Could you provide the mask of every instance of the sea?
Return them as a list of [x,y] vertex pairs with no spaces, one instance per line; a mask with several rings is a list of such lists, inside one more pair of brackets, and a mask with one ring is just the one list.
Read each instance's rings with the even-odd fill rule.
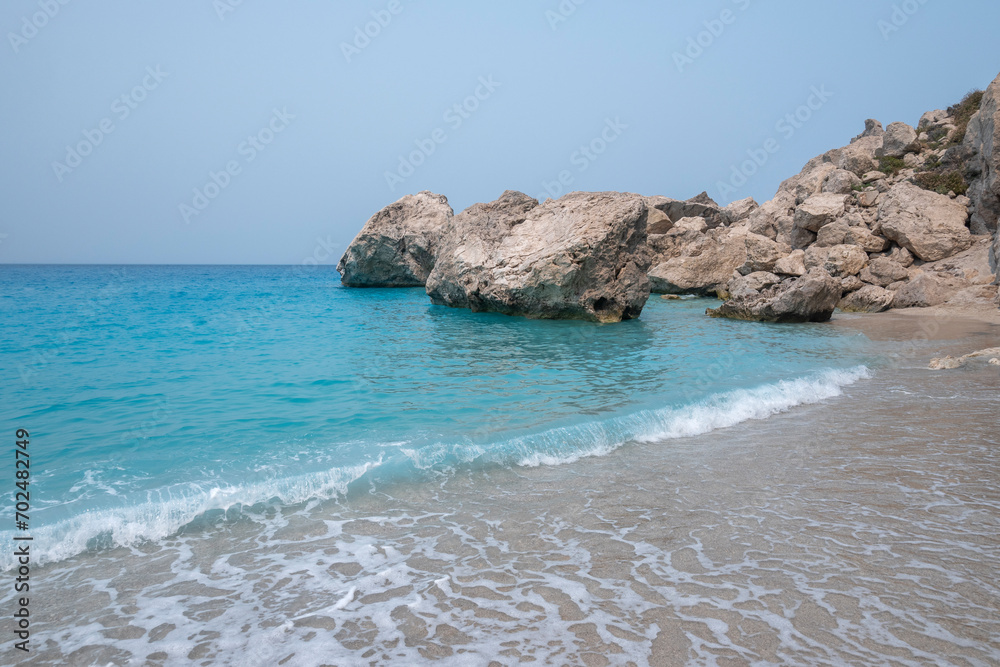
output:
[[[773,325],[706,318],[712,300],[650,298],[640,319],[614,324],[523,319],[436,306],[418,289],[346,289],[331,266],[46,266],[0,265],[2,416],[8,452],[0,515],[0,610],[9,620],[16,603],[17,536],[31,536],[30,654],[14,649],[14,627],[0,638],[0,665],[367,665],[1000,664],[1000,433],[1000,374],[990,369],[930,376],[916,328],[876,341],[859,328],[826,324]],[[18,428],[30,434],[30,508],[27,528],[15,524],[15,443]]]

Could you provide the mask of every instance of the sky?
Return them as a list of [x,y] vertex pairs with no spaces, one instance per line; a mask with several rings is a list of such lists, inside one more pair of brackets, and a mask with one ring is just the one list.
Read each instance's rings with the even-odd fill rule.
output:
[[750,196],[763,203],[811,157],[847,143],[863,130],[865,118],[916,124],[923,111],[947,107],[973,88],[984,88],[1000,73],[1000,4],[992,0],[843,0],[836,2],[713,0],[708,2],[557,0],[487,2],[267,0],[3,0],[0,20],[0,263],[334,264],[371,215],[406,194],[427,190],[446,195],[456,212],[513,188],[542,199],[573,190],[633,192],[687,199],[704,190],[721,203]]

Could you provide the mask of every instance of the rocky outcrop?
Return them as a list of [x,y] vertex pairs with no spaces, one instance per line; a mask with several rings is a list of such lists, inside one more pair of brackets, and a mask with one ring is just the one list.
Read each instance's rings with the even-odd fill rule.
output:
[[936,261],[950,256],[968,248],[973,241],[966,225],[968,214],[966,206],[946,196],[925,190],[907,182],[900,182],[889,191],[878,212],[878,219],[884,236],[909,250],[920,259],[927,261]]
[[644,198],[633,194],[575,192],[541,204],[521,193],[507,192],[495,202],[474,205],[452,219],[427,282],[427,292],[434,304],[543,319],[581,319],[602,322],[615,322],[638,317],[649,295],[649,252],[646,246],[647,206]]
[[[980,108],[968,123],[964,145],[971,155],[967,171],[974,176],[969,184],[968,194],[973,204],[971,227],[977,233],[996,233],[1000,214],[1000,75],[988,87],[984,93]],[[997,236],[998,250],[994,257],[1000,257],[1000,236]]]
[[824,322],[830,319],[841,297],[841,282],[821,269],[814,269],[803,276],[789,279],[757,291],[750,290],[728,300],[717,308],[706,310],[709,316],[744,320],[783,323],[812,322]]
[[407,195],[373,215],[350,245],[337,266],[343,284],[352,287],[394,287],[423,286],[434,265],[437,242],[454,214],[445,197],[427,191],[414,195]]

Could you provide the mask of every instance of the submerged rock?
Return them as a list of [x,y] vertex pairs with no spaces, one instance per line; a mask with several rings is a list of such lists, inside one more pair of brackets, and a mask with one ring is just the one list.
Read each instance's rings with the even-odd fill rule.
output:
[[407,195],[372,216],[345,252],[337,267],[344,285],[352,287],[396,287],[423,286],[434,265],[437,242],[454,213],[444,196],[425,191],[415,195]]
[[830,319],[841,297],[841,281],[821,269],[813,269],[804,275],[764,289],[727,300],[719,308],[706,310],[709,316],[755,321],[783,323],[824,322]]
[[649,252],[646,246],[647,207],[643,197],[631,194],[575,192],[541,204],[522,193],[507,191],[498,201],[471,206],[451,220],[425,289],[434,304],[543,319],[580,319],[604,322],[615,322],[638,317],[649,295]]

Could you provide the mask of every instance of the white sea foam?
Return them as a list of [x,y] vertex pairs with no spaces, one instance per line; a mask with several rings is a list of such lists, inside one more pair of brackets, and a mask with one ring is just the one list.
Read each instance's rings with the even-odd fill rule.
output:
[[606,455],[630,441],[653,442],[696,436],[751,420],[760,420],[802,405],[815,403],[842,395],[844,387],[871,376],[870,370],[864,365],[844,370],[828,370],[812,376],[717,394],[695,404],[643,411],[622,417],[558,429],[516,439],[509,444],[516,450],[525,452],[516,463],[527,467],[573,463],[583,458]]
[[[314,498],[330,498],[345,494],[350,483],[383,464],[380,459],[372,462],[293,477],[271,480],[250,484],[202,489],[194,487],[152,493],[143,503],[87,512],[54,524],[37,528],[32,531],[35,547],[33,558],[40,564],[60,561],[86,551],[96,539],[103,546],[132,546],[146,541],[166,538],[204,514],[214,510],[226,511],[235,507],[247,507],[275,500],[285,505],[301,503]],[[16,565],[9,536],[0,532],[0,570],[9,570]]]
[[[489,444],[436,444],[411,449],[398,444],[398,451],[417,469],[460,466],[475,463],[531,467],[569,464],[588,457],[605,456],[629,442],[653,442],[699,435],[754,419],[763,419],[799,405],[819,402],[840,395],[844,387],[872,375],[864,365],[846,370],[828,370],[812,376],[718,394],[695,404],[647,410],[623,416],[552,429],[540,433],[504,438]],[[284,506],[344,495],[350,483],[388,462],[380,457],[378,461],[305,475],[230,486],[193,487],[155,492],[142,503],[89,512],[33,531],[36,545],[47,545],[34,554],[38,563],[58,562],[94,547],[127,546],[168,537],[207,512],[250,506],[276,500]],[[0,532],[0,567],[5,571],[15,566],[11,540]]]

